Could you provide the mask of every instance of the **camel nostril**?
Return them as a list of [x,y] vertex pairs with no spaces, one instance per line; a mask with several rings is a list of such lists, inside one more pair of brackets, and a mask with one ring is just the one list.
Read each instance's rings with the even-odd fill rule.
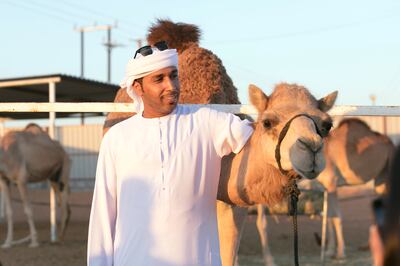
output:
[[307,144],[304,140],[300,139],[297,140],[298,146],[299,148],[304,150],[308,150],[309,148]]
[[321,141],[314,141],[302,138],[299,138],[297,141],[298,145],[300,149],[312,151],[314,153],[315,153],[319,152],[322,148],[322,146],[323,146]]

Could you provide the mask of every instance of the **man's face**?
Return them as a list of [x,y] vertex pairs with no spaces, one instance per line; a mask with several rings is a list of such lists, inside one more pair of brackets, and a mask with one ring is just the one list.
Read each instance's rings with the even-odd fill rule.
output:
[[142,97],[144,108],[143,116],[147,118],[161,117],[170,114],[174,110],[179,100],[180,88],[178,77],[178,72],[176,67],[172,66],[171,67],[167,67],[146,76],[142,80],[142,86],[137,82],[134,83],[133,87],[138,96]]

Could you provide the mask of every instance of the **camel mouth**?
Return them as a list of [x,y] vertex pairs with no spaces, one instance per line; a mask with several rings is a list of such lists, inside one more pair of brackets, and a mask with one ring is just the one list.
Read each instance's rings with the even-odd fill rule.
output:
[[315,179],[319,174],[322,168],[325,168],[321,164],[321,155],[322,155],[320,151],[317,152],[313,152],[308,149],[302,149],[302,145],[295,145],[291,150],[289,156],[289,160],[293,169],[304,178],[309,179]]

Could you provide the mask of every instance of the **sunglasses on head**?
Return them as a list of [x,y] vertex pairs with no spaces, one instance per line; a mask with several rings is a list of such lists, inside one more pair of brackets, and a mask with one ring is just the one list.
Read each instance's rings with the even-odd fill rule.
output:
[[[134,60],[139,52],[142,56],[147,56],[152,54],[153,53],[152,46],[149,45],[147,45],[140,48],[135,52],[134,58]],[[159,41],[153,45],[153,47],[156,47],[159,51],[163,51],[167,49],[168,49],[167,43],[164,41]]]

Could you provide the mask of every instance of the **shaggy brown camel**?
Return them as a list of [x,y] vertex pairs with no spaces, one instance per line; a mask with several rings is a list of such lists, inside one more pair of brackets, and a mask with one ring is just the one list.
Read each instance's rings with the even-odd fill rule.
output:
[[[374,131],[364,122],[358,119],[343,119],[338,126],[331,132],[326,140],[324,152],[327,162],[326,167],[317,179],[324,187],[328,193],[328,239],[333,240],[328,242],[326,256],[335,256],[335,248],[336,248],[336,258],[345,258],[345,246],[342,227],[342,222],[337,193],[337,184],[360,185],[374,179],[375,191],[380,194],[386,191],[385,185],[389,172],[389,164],[395,148],[391,140],[386,136]],[[337,246],[335,247],[335,232]]]
[[[179,78],[181,89],[179,102],[189,104],[189,103],[204,104],[212,103],[227,104],[239,104],[237,90],[227,72],[220,59],[210,51],[199,46],[200,30],[197,26],[191,24],[181,23],[174,23],[168,20],[158,20],[149,30],[147,38],[149,44],[153,44],[161,40],[166,41],[169,47],[177,49],[178,53],[178,60]],[[109,113],[104,124],[104,133],[113,125],[126,119],[135,113]],[[115,97],[114,102],[133,102],[124,89],[120,89]]]
[[[26,186],[28,182],[40,182],[49,180],[56,193],[59,205],[61,206],[61,222],[60,239],[63,238],[68,222],[70,213],[68,202],[70,161],[69,157],[62,147],[57,141],[53,141],[37,124],[30,124],[22,131],[11,131],[4,135],[0,142],[0,185],[5,197],[5,201],[7,221],[7,234],[6,239],[2,247],[7,248],[15,244],[21,243],[30,240],[30,247],[35,247],[39,245],[37,237],[37,233],[34,225],[32,209],[29,203]],[[18,241],[13,241],[13,226],[10,189],[10,183],[15,183],[18,188],[28,222],[30,231],[30,236]]]

